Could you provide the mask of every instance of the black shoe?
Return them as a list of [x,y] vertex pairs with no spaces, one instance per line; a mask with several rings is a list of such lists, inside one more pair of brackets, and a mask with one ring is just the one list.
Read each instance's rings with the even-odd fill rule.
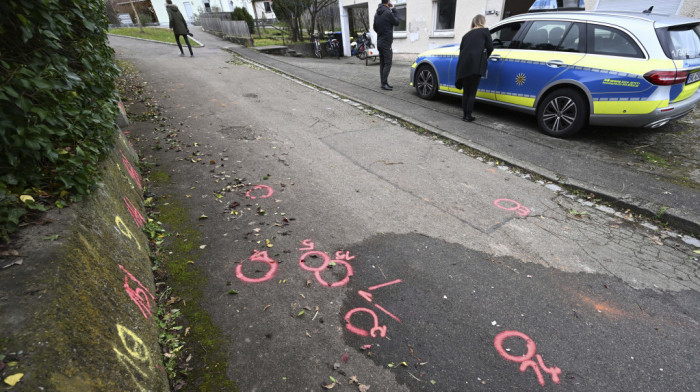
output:
[[389,85],[387,81],[386,86],[387,86],[392,89],[393,89],[393,85],[392,87],[390,84]]
[[393,88],[387,84],[382,84],[381,87],[383,90],[387,90],[389,91],[393,90]]
[[466,116],[462,118],[463,121],[468,122],[473,122],[475,119],[475,117],[471,116]]

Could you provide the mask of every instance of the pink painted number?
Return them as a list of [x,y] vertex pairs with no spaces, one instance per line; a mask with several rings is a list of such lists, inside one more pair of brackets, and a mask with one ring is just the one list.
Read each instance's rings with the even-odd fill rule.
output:
[[[127,293],[132,300],[137,306],[147,320],[151,315],[149,295],[153,300],[155,298],[148,289],[121,265],[118,266],[125,272],[124,287]],[[130,280],[134,282],[139,286],[136,289],[130,288]]]
[[[557,367],[546,367],[541,355],[536,354],[536,347],[535,343],[530,337],[523,333],[518,331],[504,331],[495,336],[494,342],[494,346],[500,355],[506,360],[520,363],[519,371],[524,372],[531,367],[534,371],[540,385],[545,386],[545,381],[540,369],[551,376],[553,382],[560,385],[560,379],[561,369]],[[526,341],[527,353],[523,356],[515,356],[508,353],[503,347],[504,340],[513,337],[518,337]],[[538,362],[531,360],[534,356]]]
[[526,217],[530,214],[531,210],[518,202],[513,200],[507,199],[498,199],[493,202],[495,206],[504,210],[514,212],[521,216]]

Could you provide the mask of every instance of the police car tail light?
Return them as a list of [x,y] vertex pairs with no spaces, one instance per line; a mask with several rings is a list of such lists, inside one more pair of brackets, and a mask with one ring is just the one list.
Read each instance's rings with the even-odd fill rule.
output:
[[682,83],[686,81],[689,73],[686,71],[658,71],[656,70],[645,73],[644,77],[647,81],[655,85],[660,85],[664,86]]

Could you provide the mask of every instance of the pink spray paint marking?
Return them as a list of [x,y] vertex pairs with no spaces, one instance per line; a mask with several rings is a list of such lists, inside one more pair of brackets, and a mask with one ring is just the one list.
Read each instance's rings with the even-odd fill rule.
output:
[[401,323],[401,321],[398,317],[391,313],[381,306],[377,304],[374,304],[374,306],[388,315],[398,322]]
[[[262,198],[268,198],[272,196],[274,192],[272,188],[266,185],[257,185],[250,189],[246,192],[246,197],[247,197],[253,200],[257,198],[257,197]],[[251,196],[251,192],[255,190],[266,190],[267,193],[261,196]]]
[[[557,367],[550,368],[545,366],[544,362],[540,354],[536,354],[536,347],[535,343],[530,337],[523,333],[518,331],[503,331],[496,336],[494,340],[494,346],[500,355],[506,360],[520,363],[519,371],[524,372],[531,366],[541,386],[545,386],[545,381],[540,369],[551,376],[553,382],[560,385],[560,379],[561,369]],[[515,356],[508,353],[503,347],[504,340],[511,337],[519,337],[526,341],[527,353],[523,356]],[[538,362],[531,360],[534,356]]]
[[371,291],[373,290],[395,284],[403,282],[400,280],[402,279],[396,279],[396,280],[373,286],[372,286],[367,289]]
[[[402,282],[401,279],[396,279],[396,280],[369,287],[368,290],[372,291],[373,290]],[[373,303],[373,297],[371,293],[360,290],[359,289],[358,294],[366,300],[371,303]],[[385,313],[389,316],[396,320],[396,321],[401,322],[399,318],[378,304],[373,305]]]
[[[154,298],[150,291],[138,280],[121,265],[118,266],[125,272],[124,287],[131,300],[135,303],[146,319],[152,316],[150,301],[148,297]],[[135,289],[131,288],[129,284],[129,280],[136,282],[139,287]]]
[[315,246],[311,239],[306,239],[302,241],[302,245],[306,246],[302,248],[301,248],[297,249],[301,251],[308,250],[314,250],[315,248]]
[[[299,260],[299,264],[302,269],[313,272],[319,272],[325,270],[328,266],[331,261],[330,257],[326,253],[319,251],[308,251],[301,256]],[[322,257],[323,261],[322,265],[316,268],[308,266],[305,262],[306,258],[312,256]]]
[[[518,202],[508,199],[498,199],[494,201],[494,205],[504,210],[514,212],[521,216],[526,217],[530,214],[531,210]],[[506,206],[502,205],[502,203],[506,203]],[[512,206],[508,206],[507,204],[512,204]]]
[[[356,257],[350,255],[350,253],[341,251],[336,252],[336,259],[332,260],[325,252],[315,250],[315,245],[310,239],[306,239],[301,242],[304,247],[298,249],[301,251],[307,251],[302,254],[299,260],[299,266],[303,269],[314,273],[316,279],[323,287],[338,287],[346,285],[354,274],[353,268],[348,261],[353,259]],[[332,283],[327,282],[322,276],[322,272],[326,270],[331,263],[338,264],[342,264],[346,270],[346,276],[339,281]],[[317,267],[311,267],[304,261],[309,257],[315,257],[321,257],[323,261],[321,265]]]
[[355,258],[355,256],[351,256],[349,252],[350,251],[337,251],[335,254],[335,258],[338,260],[345,260],[349,261]]
[[254,251],[254,254],[247,259],[246,260],[261,262],[268,264],[270,268],[268,272],[264,276],[260,278],[250,278],[244,275],[242,271],[242,263],[236,266],[235,272],[237,278],[244,282],[251,283],[260,283],[272,279],[274,276],[278,266],[277,262],[269,257],[266,251],[258,252],[260,251]]
[[363,291],[364,290],[359,290],[358,293],[359,295],[369,302],[373,302],[373,297],[371,293]]
[[314,270],[314,274],[317,280],[322,286],[329,287],[338,287],[346,285],[349,281],[350,277],[354,274],[352,266],[344,260],[332,260],[331,262],[338,264],[343,264],[346,269],[346,276],[341,280],[330,284],[322,278],[321,274],[322,270]]
[[127,171],[132,179],[136,182],[139,187],[139,189],[142,189],[141,177],[137,170],[133,167],[122,151],[120,149],[120,152],[122,156],[122,161]]
[[[349,331],[361,336],[367,337],[365,336],[377,337],[377,333],[382,337],[386,337],[387,328],[385,325],[380,327],[378,318],[376,314],[373,310],[365,308],[356,308],[351,310],[346,314],[344,319],[346,323],[346,326]],[[368,331],[364,329],[357,327],[352,324],[350,320],[353,314],[358,312],[362,312],[369,313],[373,318],[374,326]]]
[[[380,331],[380,336],[385,337],[387,326],[379,327],[377,315],[373,310],[365,308],[354,308],[345,315],[346,326],[349,331],[362,336],[369,336],[376,337],[376,334],[370,333],[375,330]],[[370,332],[354,326],[350,321],[350,319],[355,312],[363,312],[370,313],[374,318],[375,322],[375,326]],[[383,307],[373,302],[373,295],[367,291],[359,290],[357,294],[374,305],[377,308],[401,324],[401,320]],[[369,291],[399,283],[401,283],[401,279],[396,279],[396,280],[369,287]]]
[[134,220],[138,228],[139,228],[143,227],[146,222],[146,219],[142,216],[138,210],[133,204],[127,197],[124,197],[123,199],[128,210],[130,214]]

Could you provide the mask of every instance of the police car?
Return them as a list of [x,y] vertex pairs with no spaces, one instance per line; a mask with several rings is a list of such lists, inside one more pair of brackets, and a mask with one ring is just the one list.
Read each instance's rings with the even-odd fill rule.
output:
[[[563,137],[573,135],[588,124],[596,125],[656,128],[689,113],[700,99],[700,20],[682,17],[644,13],[600,12],[545,12],[520,15],[503,20],[490,29],[495,49],[489,58],[487,72],[480,83],[476,99],[535,115],[542,131],[552,136]],[[459,54],[459,43],[420,53],[411,69],[411,83],[421,98],[432,99],[439,93],[460,95],[461,91],[455,87],[456,66]]]

